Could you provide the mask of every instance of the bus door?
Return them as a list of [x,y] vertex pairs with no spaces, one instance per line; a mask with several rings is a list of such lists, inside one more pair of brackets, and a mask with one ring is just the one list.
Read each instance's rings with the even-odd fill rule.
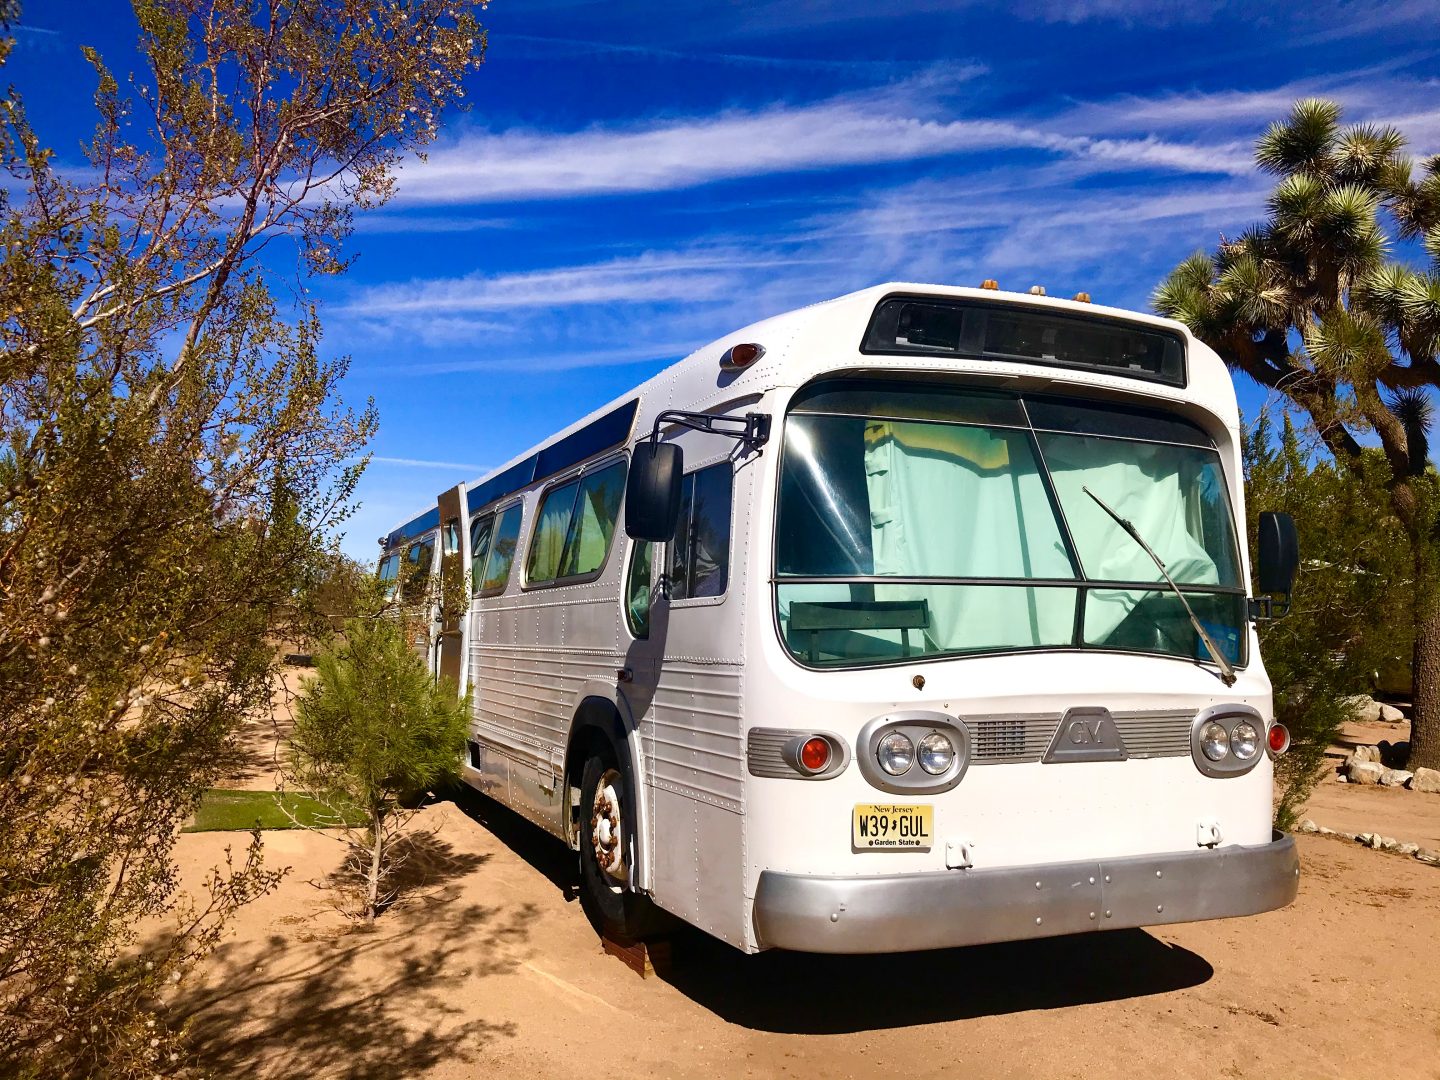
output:
[[438,595],[434,615],[435,670],[439,678],[452,680],[462,694],[465,687],[465,642],[464,625],[469,606],[470,590],[467,586],[466,575],[470,560],[468,531],[464,526],[465,489],[463,484],[440,495],[438,502],[440,515],[442,549]]

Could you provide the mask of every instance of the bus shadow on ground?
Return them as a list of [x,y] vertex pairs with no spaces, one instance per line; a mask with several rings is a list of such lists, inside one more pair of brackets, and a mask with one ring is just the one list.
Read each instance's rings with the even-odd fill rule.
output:
[[727,1021],[751,1029],[784,1034],[843,1034],[1079,1005],[1150,995],[1187,988],[1209,981],[1214,968],[1201,956],[1136,929],[906,954],[839,956],[773,951],[750,956],[688,927],[672,941],[672,963],[660,975],[674,988]]
[[462,786],[449,793],[457,808],[471,820],[482,826],[504,845],[547,879],[562,895],[567,902],[578,899],[579,878],[577,856],[565,844],[519,814],[493,799],[471,789]]

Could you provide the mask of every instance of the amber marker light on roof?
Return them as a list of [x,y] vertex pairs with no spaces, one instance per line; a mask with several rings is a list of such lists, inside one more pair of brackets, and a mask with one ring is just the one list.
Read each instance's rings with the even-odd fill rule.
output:
[[1030,295],[1041,296],[1046,296],[1045,286],[1039,284],[1030,286],[1029,293]]
[[1087,292],[1082,291],[1077,293],[1073,298],[1075,302],[1087,303],[1091,303],[1091,295]]
[[764,347],[757,343],[741,343],[733,346],[725,351],[720,360],[721,367],[730,370],[738,370],[748,366],[764,355],[765,351]]
[[994,279],[986,279],[982,281],[980,288],[987,290],[999,290],[998,280]]

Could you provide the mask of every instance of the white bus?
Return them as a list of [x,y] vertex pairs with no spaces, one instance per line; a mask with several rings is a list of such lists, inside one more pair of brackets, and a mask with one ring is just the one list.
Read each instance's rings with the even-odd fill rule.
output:
[[1258,596],[1250,597],[1236,397],[1223,362],[1178,323],[1088,303],[997,291],[989,281],[980,289],[890,283],[762,321],[707,346],[486,476],[457,486],[383,539],[382,571],[419,596],[427,573],[470,588],[469,610],[437,611],[428,642],[436,674],[473,689],[473,721],[462,778],[578,850],[585,907],[608,935],[643,936],[658,907],[749,953],[770,948],[847,953],[912,950],[1253,914],[1290,903],[1300,873],[1293,841],[1272,830],[1272,761],[1287,748],[1252,627],[1290,587],[1297,561],[1293,525],[1285,515],[1262,515]]

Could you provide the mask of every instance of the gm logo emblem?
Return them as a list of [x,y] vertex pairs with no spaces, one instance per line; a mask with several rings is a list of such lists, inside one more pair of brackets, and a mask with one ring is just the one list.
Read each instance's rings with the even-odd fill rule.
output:
[[1075,707],[1066,711],[1041,762],[1052,763],[1125,760],[1128,755],[1122,738],[1108,710],[1102,707]]

